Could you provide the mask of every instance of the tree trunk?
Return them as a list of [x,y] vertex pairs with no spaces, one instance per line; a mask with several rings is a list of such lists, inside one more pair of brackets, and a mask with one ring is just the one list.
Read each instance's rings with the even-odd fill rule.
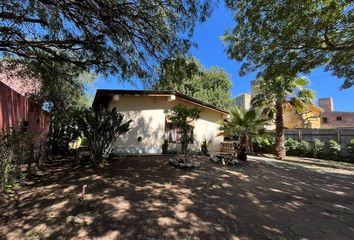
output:
[[282,101],[278,100],[276,102],[276,118],[275,122],[276,126],[276,157],[281,160],[284,158],[285,154],[285,144],[284,129],[283,110],[283,106]]
[[248,144],[248,140],[247,136],[241,136],[240,141],[240,147],[237,158],[240,160],[247,161],[247,156]]

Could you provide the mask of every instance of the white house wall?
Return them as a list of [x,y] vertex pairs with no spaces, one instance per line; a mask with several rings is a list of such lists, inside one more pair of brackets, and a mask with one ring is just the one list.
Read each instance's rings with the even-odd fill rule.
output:
[[[196,107],[196,105],[178,98],[169,102],[167,96],[158,96],[154,97],[150,96],[119,96],[119,101],[111,101],[109,108],[116,107],[118,111],[124,114],[126,120],[131,119],[134,121],[131,125],[131,130],[119,138],[115,145],[114,153],[137,154],[153,154],[162,152],[162,145],[165,138],[165,120],[167,111],[179,103],[181,103],[190,107]],[[194,144],[189,147],[198,152],[204,139],[206,139],[208,143],[208,147],[209,151],[220,151],[220,144],[223,140],[223,136],[218,136],[219,130],[219,126],[218,122],[222,119],[222,113],[218,112],[203,107],[199,107],[202,109],[201,118],[195,122],[194,135]]]

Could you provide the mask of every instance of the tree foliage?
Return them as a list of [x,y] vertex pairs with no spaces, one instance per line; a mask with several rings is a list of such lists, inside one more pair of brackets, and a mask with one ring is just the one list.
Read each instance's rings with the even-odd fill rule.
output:
[[158,78],[157,82],[154,82],[152,88],[159,90],[166,90],[177,91],[220,108],[229,109],[231,102],[231,93],[232,83],[229,76],[224,69],[215,66],[207,69],[202,66],[197,59],[192,57],[186,59],[183,55],[178,57],[164,61],[161,65],[158,71]]
[[175,106],[170,110],[168,114],[169,118],[175,125],[179,127],[181,135],[181,139],[182,151],[183,154],[186,154],[188,150],[188,144],[192,139],[193,141],[192,128],[193,128],[189,123],[195,120],[200,118],[200,115],[202,110],[198,108],[188,108],[187,106],[180,104],[178,104]]
[[92,108],[84,110],[81,116],[78,117],[78,122],[81,130],[86,140],[87,145],[92,154],[92,164],[96,166],[102,164],[104,159],[109,156],[113,149],[115,143],[119,136],[129,131],[132,120],[123,121],[124,116],[121,113],[117,112],[116,108],[110,109],[100,107],[96,109]]
[[313,104],[315,94],[312,90],[305,88],[310,82],[304,77],[293,78],[275,77],[272,81],[268,81],[264,78],[257,80],[256,90],[258,93],[252,100],[252,105],[257,107],[270,118],[273,119],[275,114],[276,136],[276,154],[278,158],[282,159],[285,155],[284,119],[283,118],[284,108],[289,107],[293,107],[300,113],[305,112],[308,108],[310,104]]
[[335,76],[345,79],[342,88],[350,88],[354,83],[354,13],[354,5],[352,0],[305,0],[300,2],[296,0],[226,0],[227,6],[232,10],[236,26],[232,31],[226,31],[224,38],[229,58],[244,62],[239,74],[244,75],[251,71],[259,71],[258,77],[262,77],[271,81],[274,76],[295,76],[299,73],[307,73],[319,66],[325,66],[325,71],[332,71]]
[[275,105],[277,100],[281,102],[284,108],[290,107],[294,107],[300,113],[304,112],[309,108],[309,104],[313,104],[313,101],[315,97],[315,93],[310,89],[306,88],[310,83],[308,79],[303,77],[289,78],[277,77],[270,82],[264,79],[260,79],[256,80],[255,88],[256,94],[252,100],[252,105],[261,109],[265,115],[272,119],[276,113],[276,109]]
[[204,20],[210,14],[211,6],[211,1],[195,0],[168,1],[160,0],[145,1],[141,0],[133,1],[119,0],[115,1],[107,0],[92,0],[80,1],[64,0],[60,1],[54,0],[5,0],[0,3],[1,11],[0,16],[1,20],[0,27],[0,51],[3,56],[10,56],[33,66],[50,66],[53,62],[60,63],[69,63],[85,70],[93,69],[99,72],[103,72],[108,74],[117,73],[126,78],[135,75],[144,76],[152,63],[166,58],[172,54],[186,51],[191,44],[189,39],[198,20]]
[[239,136],[240,144],[240,151],[238,154],[238,158],[241,160],[247,160],[247,151],[248,147],[251,142],[251,137],[258,136],[264,134],[265,130],[264,125],[268,119],[259,117],[258,112],[254,109],[247,110],[243,108],[235,108],[230,110],[230,119],[226,121],[221,121],[221,130],[223,130],[228,137]]
[[82,138],[82,133],[79,127],[78,120],[83,113],[84,109],[79,107],[70,107],[63,110],[59,110],[51,112],[50,135],[49,137],[50,141],[50,146],[53,154],[63,154],[69,151],[69,143],[77,141],[81,136]]
[[21,169],[21,164],[25,164],[28,157],[28,148],[24,141],[24,135],[21,131],[15,130],[7,132],[0,132],[0,190],[6,191],[11,189],[17,186],[19,181],[24,177],[24,175]]
[[27,176],[31,176],[32,172],[32,164],[40,165],[42,158],[44,154],[43,143],[45,136],[40,133],[33,133],[25,131],[25,127],[22,123],[22,126],[12,128],[6,131],[0,131],[0,190],[8,191],[12,190],[18,186],[21,179],[25,177],[23,166],[26,164],[27,165],[26,172]]

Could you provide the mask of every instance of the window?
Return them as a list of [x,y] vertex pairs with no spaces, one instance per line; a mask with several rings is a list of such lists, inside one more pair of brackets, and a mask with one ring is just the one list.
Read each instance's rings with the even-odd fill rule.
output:
[[173,142],[175,143],[180,142],[181,134],[179,129],[178,126],[172,123],[166,123],[166,138],[167,138],[169,142]]
[[342,121],[342,117],[341,116],[337,116],[336,119],[338,121]]
[[328,121],[328,119],[326,118],[322,118],[322,122],[325,123],[329,122]]
[[[165,131],[166,135],[166,139],[170,142],[176,143],[180,143],[181,137],[181,132],[178,126],[172,123],[166,123],[166,127]],[[191,134],[193,137],[193,129],[192,127]],[[193,139],[192,138],[190,143],[193,143]]]

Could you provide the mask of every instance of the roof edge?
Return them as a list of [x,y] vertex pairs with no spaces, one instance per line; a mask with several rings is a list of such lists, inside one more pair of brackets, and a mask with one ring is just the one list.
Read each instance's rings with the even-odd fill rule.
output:
[[147,95],[151,94],[162,95],[175,95],[180,98],[190,101],[208,108],[210,108],[222,113],[229,114],[229,112],[220,108],[216,107],[212,105],[199,100],[188,96],[184,94],[180,93],[176,91],[158,90],[132,90],[112,89],[97,89],[94,99],[93,104],[92,103],[93,107],[98,100],[98,96],[109,95],[119,94],[134,95]]

